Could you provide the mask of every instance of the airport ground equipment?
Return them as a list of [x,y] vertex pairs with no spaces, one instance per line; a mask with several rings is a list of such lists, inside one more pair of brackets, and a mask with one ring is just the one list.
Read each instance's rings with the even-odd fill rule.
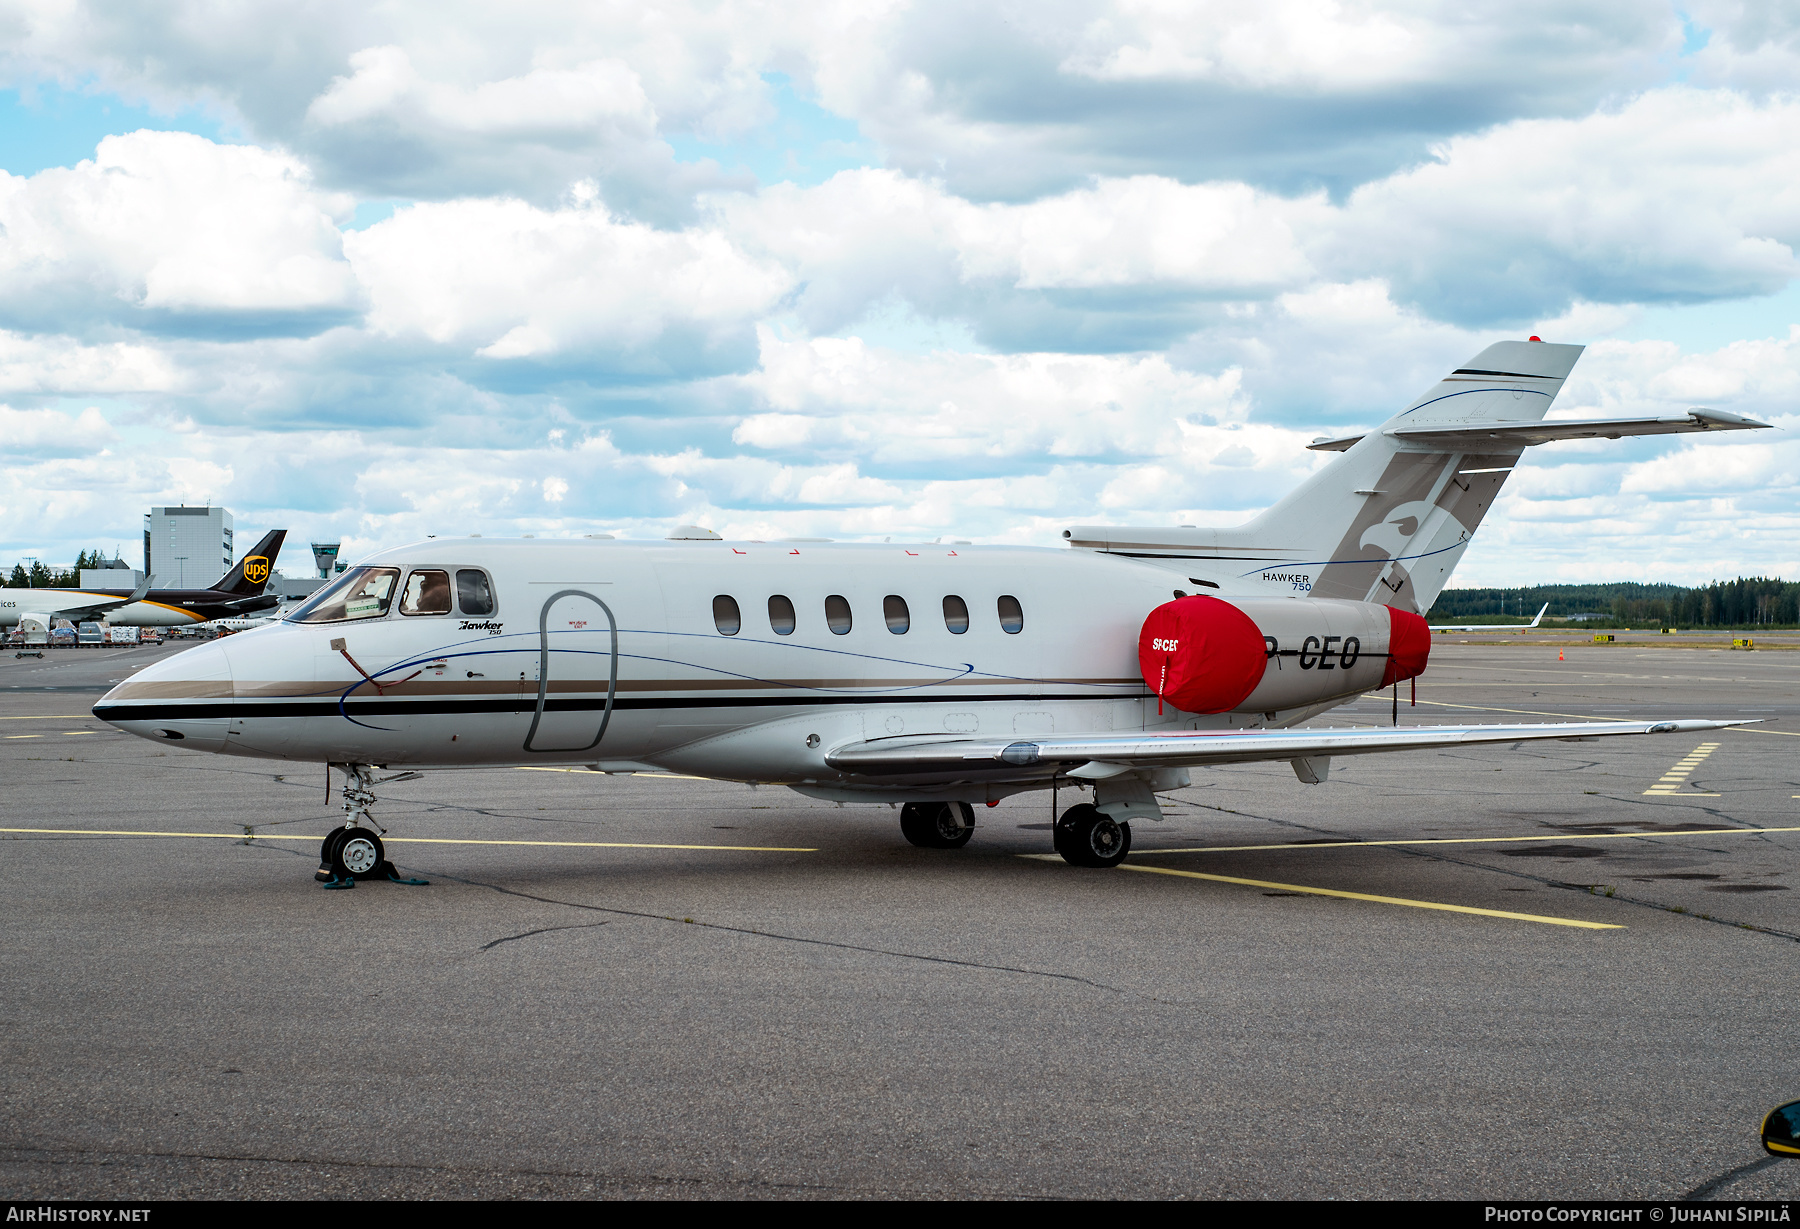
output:
[[1718,729],[1738,721],[1703,719],[1320,729],[1303,724],[1380,688],[1412,680],[1428,666],[1432,629],[1423,619],[1525,448],[1564,438],[1752,430],[1764,425],[1717,412],[1568,424],[1541,421],[1581,350],[1534,341],[1494,344],[1375,430],[1316,445],[1338,454],[1255,520],[1236,528],[1071,526],[1062,549],[934,544],[731,541],[685,526],[665,541],[432,539],[377,553],[339,575],[282,620],[163,659],[116,686],[94,713],[131,734],[212,752],[325,764],[344,780],[345,826],[321,852],[321,871],[336,881],[380,874],[387,864],[372,814],[377,786],[421,769],[561,765],[617,774],[651,770],[788,787],[814,798],[898,804],[905,839],[936,849],[966,844],[978,806],[1031,790],[1084,792],[1055,819],[1051,846],[1078,866],[1113,866],[1130,852],[1132,825],[1161,819],[1159,795],[1188,786],[1194,773],[1247,762],[1287,762],[1300,782],[1323,786],[1341,756]]

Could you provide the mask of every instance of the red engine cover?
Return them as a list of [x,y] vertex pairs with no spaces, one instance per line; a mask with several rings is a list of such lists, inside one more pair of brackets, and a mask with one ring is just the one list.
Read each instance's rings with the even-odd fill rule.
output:
[[1267,650],[1261,630],[1247,615],[1226,601],[1204,596],[1189,596],[1166,603],[1151,611],[1140,632],[1139,656],[1142,677],[1158,696],[1184,712],[1211,714],[1230,711],[1257,688],[1267,663]]
[[1430,649],[1431,635],[1427,621],[1421,616],[1390,607],[1390,639],[1388,660],[1381,686],[1388,686],[1398,681],[1414,677],[1422,673],[1426,667]]

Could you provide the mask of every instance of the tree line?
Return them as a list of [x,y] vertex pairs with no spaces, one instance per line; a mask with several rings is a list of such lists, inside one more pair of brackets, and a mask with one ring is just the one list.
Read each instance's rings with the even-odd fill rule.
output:
[[1579,585],[1552,585],[1507,589],[1445,589],[1428,612],[1432,619],[1505,622],[1534,615],[1547,602],[1546,619],[1586,615],[1592,626],[1761,627],[1800,624],[1800,583],[1764,577],[1741,577],[1693,587],[1625,582]]
[[80,586],[80,570],[106,568],[112,560],[100,550],[80,552],[72,569],[65,571],[51,569],[38,560],[16,563],[5,583],[6,588],[46,588],[59,587],[72,588]]

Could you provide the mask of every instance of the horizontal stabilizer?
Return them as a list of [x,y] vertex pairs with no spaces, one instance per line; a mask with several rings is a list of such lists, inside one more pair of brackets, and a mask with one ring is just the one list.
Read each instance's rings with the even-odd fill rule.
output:
[[[1771,425],[1719,410],[1695,409],[1678,416],[1648,416],[1585,420],[1548,420],[1389,427],[1380,433],[1400,441],[1438,449],[1476,449],[1491,450],[1535,445],[1562,440],[1661,435],[1719,430],[1765,429]],[[1358,435],[1318,440],[1307,446],[1314,451],[1346,451],[1365,436]]]
[[1673,720],[1329,729],[1242,730],[1221,732],[1109,733],[1016,740],[955,738],[889,739],[855,743],[834,748],[825,758],[838,770],[884,776],[912,773],[939,773],[1012,767],[1024,770],[1022,776],[1059,774],[1092,761],[1138,769],[1201,766],[1367,754],[1537,740],[1585,740],[1603,736],[1703,731],[1757,723],[1753,721]]

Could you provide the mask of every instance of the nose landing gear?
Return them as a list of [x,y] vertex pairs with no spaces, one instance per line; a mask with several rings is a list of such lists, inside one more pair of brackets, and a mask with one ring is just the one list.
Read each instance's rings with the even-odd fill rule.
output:
[[425,885],[428,880],[402,877],[388,859],[370,811],[376,801],[372,787],[376,784],[420,778],[421,774],[414,772],[402,773],[376,782],[368,765],[342,764],[346,779],[341,791],[346,819],[344,824],[327,835],[321,844],[321,864],[314,877],[328,889],[354,889],[358,880],[383,878],[400,884]]

